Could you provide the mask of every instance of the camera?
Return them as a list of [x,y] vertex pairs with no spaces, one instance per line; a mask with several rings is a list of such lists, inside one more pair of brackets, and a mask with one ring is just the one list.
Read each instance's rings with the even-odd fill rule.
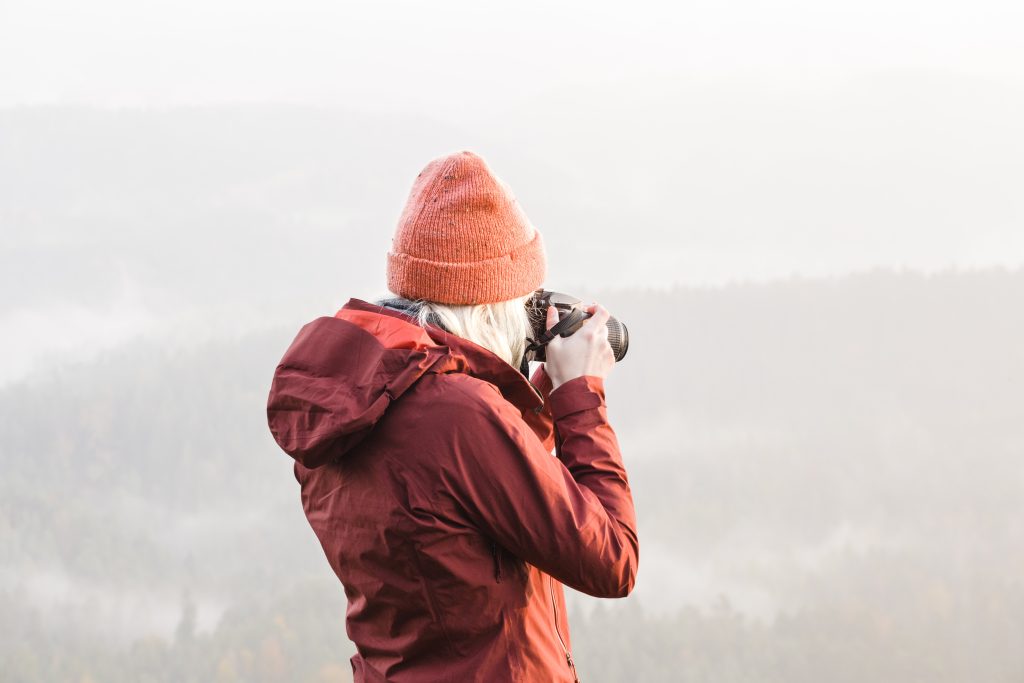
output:
[[[529,361],[541,361],[546,361],[545,346],[556,334],[565,337],[571,336],[591,314],[586,311],[581,299],[568,294],[538,288],[526,302],[533,330],[533,336],[527,340],[527,347],[524,364]],[[608,333],[608,341],[613,351],[616,362],[621,361],[627,353],[629,342],[628,330],[625,325],[613,316],[609,316],[607,323]],[[560,321],[548,331],[546,318],[548,306],[556,306]]]

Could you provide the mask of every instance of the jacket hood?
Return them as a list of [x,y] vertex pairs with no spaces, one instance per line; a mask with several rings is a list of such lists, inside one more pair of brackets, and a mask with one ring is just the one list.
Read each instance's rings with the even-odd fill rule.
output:
[[321,316],[302,327],[275,370],[267,405],[268,425],[279,447],[307,468],[316,468],[351,452],[382,418],[388,408],[427,373],[466,373],[494,384],[505,398],[520,410],[525,420],[545,439],[551,423],[540,414],[544,404],[543,394],[515,368],[484,347],[432,325],[421,327],[411,316],[399,311],[352,297],[333,317]]

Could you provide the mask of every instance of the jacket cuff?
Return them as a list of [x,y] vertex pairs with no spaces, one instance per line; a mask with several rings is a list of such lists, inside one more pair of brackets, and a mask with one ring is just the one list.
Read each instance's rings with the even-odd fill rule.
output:
[[537,367],[529,381],[538,389],[541,394],[546,403],[553,386],[551,378],[546,372],[544,363]]
[[551,413],[554,420],[579,412],[600,407],[605,404],[604,379],[598,376],[584,375],[567,381],[557,387],[549,394],[548,399]]

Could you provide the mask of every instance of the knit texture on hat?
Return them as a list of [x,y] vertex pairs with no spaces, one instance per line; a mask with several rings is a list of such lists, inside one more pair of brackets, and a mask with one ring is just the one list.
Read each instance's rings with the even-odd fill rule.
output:
[[466,150],[434,159],[417,176],[398,224],[387,259],[387,287],[397,295],[411,299],[423,299],[451,304],[494,303],[524,296],[542,285],[546,275],[546,257],[542,238],[523,211],[506,183],[496,177],[481,156]]

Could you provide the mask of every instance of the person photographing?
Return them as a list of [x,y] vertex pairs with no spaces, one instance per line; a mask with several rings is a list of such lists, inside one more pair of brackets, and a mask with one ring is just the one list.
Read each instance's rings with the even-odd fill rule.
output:
[[[560,309],[548,306],[541,321],[534,319],[547,270],[543,241],[509,189],[477,154],[466,150],[432,160],[416,178],[386,257],[389,297],[370,302],[353,297],[333,316],[323,316],[303,326],[275,369],[267,404],[268,425],[278,445],[292,457],[304,512],[347,596],[346,629],[358,652],[351,659],[354,681],[577,681],[562,584],[596,597],[623,598],[634,589],[639,559],[635,510],[617,439],[606,414],[604,381],[625,347],[609,344],[609,329],[618,330],[608,311],[596,303],[582,309],[589,315],[572,331],[559,334]],[[542,344],[546,359],[528,379],[528,362]]]

